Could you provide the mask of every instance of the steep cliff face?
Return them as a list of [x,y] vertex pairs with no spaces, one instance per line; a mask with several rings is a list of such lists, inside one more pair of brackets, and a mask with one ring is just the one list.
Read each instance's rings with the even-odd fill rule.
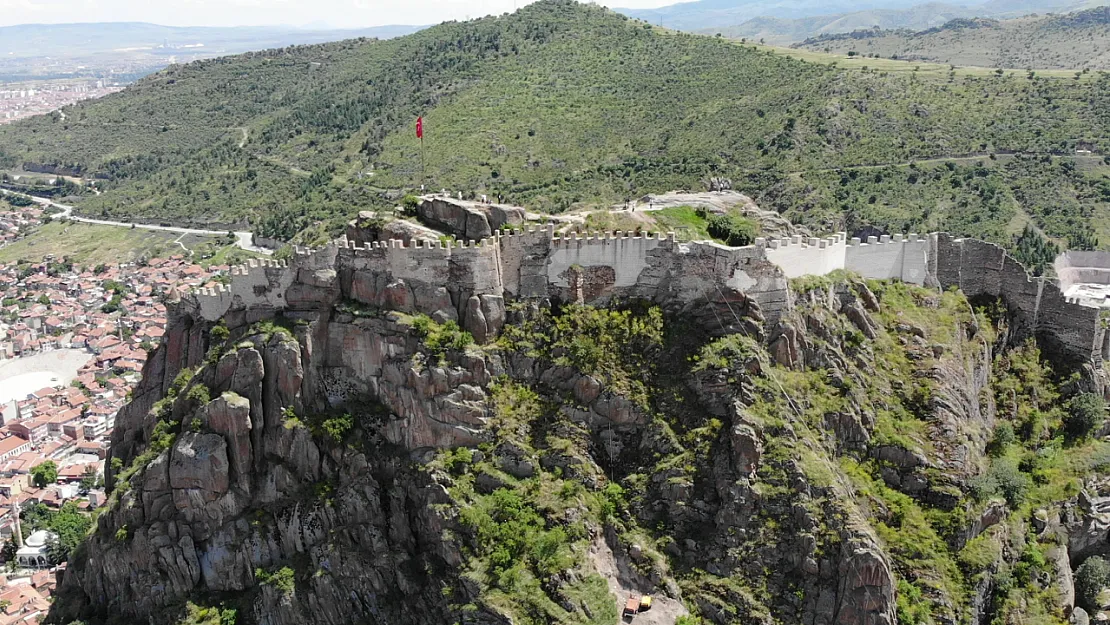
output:
[[[112,500],[86,544],[73,557],[50,618],[54,622],[188,622],[195,605],[235,610],[239,623],[615,623],[626,592],[657,594],[656,622],[670,622],[689,611],[711,623],[804,623],[816,625],[977,622],[1003,611],[992,574],[1022,559],[1023,516],[1006,523],[1020,502],[976,495],[977,477],[997,462],[986,454],[996,424],[993,328],[960,294],[841,277],[794,284],[773,320],[741,293],[691,306],[630,302],[607,309],[541,300],[477,302],[498,317],[476,344],[459,326],[458,294],[418,280],[397,281],[359,268],[315,277],[324,287],[280,315],[262,308],[237,310],[213,324],[187,304],[173,305],[167,340],[150,360],[133,402],[119,415],[112,452]],[[1066,553],[1052,579],[1070,576]],[[975,560],[987,540],[999,549]],[[475,285],[446,282],[463,293]]]

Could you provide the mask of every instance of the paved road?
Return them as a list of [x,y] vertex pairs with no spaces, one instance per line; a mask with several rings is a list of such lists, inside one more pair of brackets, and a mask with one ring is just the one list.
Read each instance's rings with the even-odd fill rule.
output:
[[[73,221],[97,225],[153,230],[186,234],[191,234],[213,236],[226,236],[227,231],[221,231],[185,228],[181,227],[122,222],[86,218],[73,215],[73,206],[62,204],[43,198],[0,189],[0,193],[7,195],[20,195],[26,197],[43,206],[61,209],[61,213],[55,216]],[[252,233],[244,231],[234,232],[237,246],[247,251],[269,255],[273,253],[273,250],[256,246],[252,243]]]

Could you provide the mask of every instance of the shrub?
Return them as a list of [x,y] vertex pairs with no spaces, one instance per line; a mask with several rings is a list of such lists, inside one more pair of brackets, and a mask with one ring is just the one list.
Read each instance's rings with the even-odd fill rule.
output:
[[350,413],[343,414],[327,418],[321,424],[319,429],[320,433],[329,437],[337,443],[342,441],[352,429],[354,425],[354,419]]
[[998,457],[1004,454],[1008,446],[1016,442],[1016,436],[1012,425],[1008,422],[1004,421],[996,428],[992,439],[988,445],[988,453],[993,457]]
[[627,504],[624,490],[620,485],[615,482],[609,482],[603,490],[601,499],[603,516],[606,520],[614,518],[618,513],[626,508]]
[[210,392],[207,386],[202,383],[197,383],[188,392],[186,397],[189,401],[194,402],[196,407],[204,406],[211,401]]
[[1073,442],[1085,440],[1102,427],[1105,420],[1105,402],[1101,396],[1091,393],[1085,393],[1075,397],[1069,402],[1067,413],[1063,420],[1064,433],[1067,440]]
[[436,322],[426,315],[419,315],[413,318],[412,327],[430,352],[441,356],[450,351],[461,351],[475,342],[470,333],[462,330],[455,321],[448,321],[442,324]]
[[403,197],[401,201],[402,206],[408,214],[415,214],[416,210],[419,205],[420,201],[419,197],[409,194]]
[[749,245],[754,242],[757,231],[756,224],[751,220],[734,215],[724,214],[726,215],[716,215],[710,218],[707,225],[707,232],[715,238],[722,241],[727,245],[736,247]]
[[211,339],[215,343],[222,343],[228,340],[230,336],[230,331],[222,319],[219,323],[213,326],[210,332]]
[[512,490],[498,489],[472,506],[462,510],[461,521],[472,532],[477,553],[488,554],[492,574],[498,578],[498,585],[503,589],[511,589],[519,580],[518,567],[531,565],[534,572],[545,577],[557,574],[573,564],[566,530],[559,526],[547,531],[545,522],[534,506]]
[[1092,556],[1082,563],[1077,570],[1075,579],[1076,603],[1092,613],[1100,608],[1097,598],[1102,589],[1110,585],[1110,563],[1100,556]]
[[272,572],[266,571],[260,568],[255,570],[255,576],[259,583],[273,587],[286,595],[291,595],[295,589],[295,573],[290,567],[283,567]]
[[1012,460],[1001,458],[994,461],[986,473],[972,480],[971,485],[972,492],[979,500],[986,500],[996,496],[1002,496],[1011,508],[1017,508],[1023,501],[1030,487],[1030,480],[1029,476],[1021,472],[1017,464]]

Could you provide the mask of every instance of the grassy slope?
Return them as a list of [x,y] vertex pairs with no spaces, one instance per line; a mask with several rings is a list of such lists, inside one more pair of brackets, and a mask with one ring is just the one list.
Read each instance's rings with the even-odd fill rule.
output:
[[[127,262],[132,260],[187,253],[175,242],[181,235],[165,232],[75,223],[52,222],[41,226],[23,239],[0,248],[0,263],[9,263],[23,260],[38,261],[51,254],[59,259],[66,257],[80,265]],[[191,235],[183,243],[192,250],[202,246],[209,247],[215,238],[204,238]],[[223,250],[224,246],[219,246],[215,249]]]
[[[577,203],[605,203],[676,188],[698,188],[706,175],[727,175],[772,207],[819,227],[843,225],[847,207],[837,193],[818,182],[832,168],[912,161],[986,151],[1069,152],[1078,140],[1106,137],[1108,79],[1045,80],[928,68],[896,63],[852,71],[706,37],[662,31],[601,9],[559,0],[534,3],[513,16],[445,24],[408,37],[382,42],[345,42],[253,54],[171,68],[119,95],[69,108],[66,120],[50,115],[0,129],[0,161],[10,167],[27,160],[74,165],[110,176],[105,194],[85,199],[82,210],[91,214],[130,215],[214,224],[249,223],[265,233],[290,236],[321,221],[319,234],[360,208],[394,202],[381,191],[419,186],[421,161],[411,125],[418,113],[426,117],[427,182],[430,186],[498,193],[535,209],[560,210]],[[785,192],[793,175],[822,190],[819,197],[798,198]],[[862,217],[883,227],[901,226],[863,207]],[[914,192],[904,186],[887,198],[892,203]],[[991,236],[991,228],[971,228],[960,234]],[[961,227],[961,222],[937,221],[938,227]]]
[[1064,16],[1032,16],[994,22],[981,22],[981,27],[957,27],[953,25],[916,33],[889,30],[867,37],[844,35],[813,39],[799,45],[804,49],[845,55],[852,52],[862,55],[927,61],[964,66],[1049,69],[1065,70],[1110,69],[1110,8],[1104,7]]

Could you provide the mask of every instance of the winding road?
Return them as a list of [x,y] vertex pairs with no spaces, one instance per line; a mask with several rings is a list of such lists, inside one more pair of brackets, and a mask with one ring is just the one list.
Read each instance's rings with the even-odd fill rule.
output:
[[[2,189],[0,189],[0,193],[7,195],[23,196],[45,207],[52,207],[62,210],[54,217],[63,218],[77,222],[98,225],[161,231],[183,234],[189,234],[211,236],[226,236],[227,231],[220,231],[136,223],[120,222],[87,218],[73,215],[74,206],[61,204],[47,199]],[[236,245],[243,250],[266,255],[272,254],[273,250],[254,245],[252,239],[252,233],[247,231],[238,231],[234,233],[236,240]]]

